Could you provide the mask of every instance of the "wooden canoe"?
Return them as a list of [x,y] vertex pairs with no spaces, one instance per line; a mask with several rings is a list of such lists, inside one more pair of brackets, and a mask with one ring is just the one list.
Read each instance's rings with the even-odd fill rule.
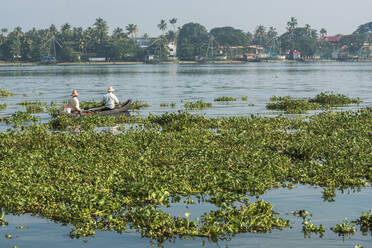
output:
[[130,99],[123,103],[124,104],[119,105],[112,110],[104,110],[95,108],[91,109],[85,110],[80,114],[73,113],[69,113],[62,111],[59,112],[60,115],[79,116],[80,115],[86,116],[84,115],[91,115],[91,114],[103,116],[115,116],[122,115],[128,113],[128,111],[132,103],[132,99],[131,101]]

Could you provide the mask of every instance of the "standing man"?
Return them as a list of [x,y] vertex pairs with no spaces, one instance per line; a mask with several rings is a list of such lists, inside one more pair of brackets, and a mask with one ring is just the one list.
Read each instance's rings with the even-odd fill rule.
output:
[[108,93],[103,96],[103,101],[102,101],[105,106],[105,110],[113,110],[115,108],[115,104],[119,104],[119,100],[118,99],[112,92],[116,90],[114,88],[110,86],[107,91]]

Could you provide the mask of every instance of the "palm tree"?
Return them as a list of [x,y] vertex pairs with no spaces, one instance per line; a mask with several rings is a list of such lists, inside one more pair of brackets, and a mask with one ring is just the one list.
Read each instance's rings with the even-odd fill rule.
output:
[[144,41],[145,40],[148,40],[150,37],[146,32],[143,36]]
[[177,22],[177,18],[173,18],[169,20],[169,22],[172,26],[173,28],[174,33],[175,31],[175,25]]
[[167,24],[165,20],[163,19],[159,22],[161,23],[156,26],[164,33],[167,28]]
[[262,43],[262,39],[264,38],[266,32],[266,28],[262,25],[261,25],[257,26],[257,27],[255,31],[255,35],[254,35],[256,40],[259,40],[259,44],[261,47]]
[[267,34],[269,40],[271,40],[276,37],[278,33],[277,34],[276,28],[275,28],[272,26],[270,26],[268,31]]
[[312,37],[312,30],[310,25],[309,24],[305,24],[305,28],[306,32],[309,37]]
[[327,34],[327,33],[326,29],[322,28],[320,31],[321,37],[322,38],[324,39]]
[[126,27],[126,29],[128,33],[128,36],[129,34],[132,38],[133,40],[134,36],[138,33],[138,28],[136,24],[128,24]]
[[170,42],[174,42],[176,38],[176,33],[174,31],[170,30],[169,30],[166,35],[167,40]]
[[287,29],[290,34],[292,40],[294,37],[294,32],[297,27],[298,23],[296,18],[295,17],[291,17],[290,21],[287,22]]
[[6,40],[5,34],[9,31],[5,28],[2,28],[0,31],[0,45],[4,44]]
[[120,38],[124,36],[124,33],[122,28],[118,27],[117,28],[113,30],[113,37],[115,37]]
[[3,28],[0,30],[2,35],[6,34],[8,31],[8,29],[7,28]]
[[106,36],[107,38],[108,33],[108,29],[107,22],[105,21],[101,18],[97,18],[95,24],[94,22],[95,29],[94,27],[95,39],[96,44],[102,44]]

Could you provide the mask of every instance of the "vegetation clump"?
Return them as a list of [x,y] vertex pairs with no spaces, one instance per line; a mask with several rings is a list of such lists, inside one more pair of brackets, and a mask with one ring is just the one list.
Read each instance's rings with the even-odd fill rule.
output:
[[0,212],[0,226],[7,226],[8,224],[7,220],[5,219],[3,214],[4,213]]
[[199,100],[195,102],[186,102],[184,105],[185,109],[190,110],[200,110],[212,107],[212,103],[208,103],[201,101],[203,100]]
[[350,104],[355,103],[361,103],[362,101],[358,98],[351,98],[344,96],[346,95],[323,92],[313,98],[307,99],[294,99],[289,96],[280,97],[274,96],[269,99],[275,103],[268,103],[266,106],[267,109],[276,110],[281,110],[288,114],[301,114],[305,113],[310,110],[315,110],[323,108],[328,108],[333,106]]
[[0,97],[7,97],[15,95],[11,93],[5,89],[0,89]]
[[176,105],[177,104],[173,102],[171,103],[160,103],[160,107],[170,107],[174,108]]
[[337,224],[336,226],[331,228],[332,231],[341,235],[348,234],[354,234],[356,232],[356,228],[354,226],[350,226],[348,221],[345,219],[341,224]]
[[[318,186],[331,189],[364,188],[372,181],[371,138],[368,133],[372,128],[372,112],[363,109],[356,112],[326,112],[312,116],[307,119],[278,117],[244,117],[210,118],[185,112],[144,117],[72,116],[55,116],[49,123],[27,126],[0,134],[0,207],[6,213],[18,214],[31,213],[59,222],[72,225],[71,236],[75,238],[93,235],[96,230],[112,230],[123,232],[129,227],[140,232],[145,236],[160,242],[180,236],[194,236],[222,238],[226,235],[244,232],[263,232],[288,226],[288,221],[277,217],[270,203],[259,201],[252,203],[245,200],[246,195],[258,196],[269,190],[280,186],[301,184]],[[199,219],[182,218],[165,213],[159,206],[166,207],[183,196],[194,196],[203,199],[202,195],[209,195],[208,199],[201,200],[215,205],[216,210],[202,214]],[[129,128],[118,134],[93,131],[98,126],[112,126],[119,124],[128,124]],[[307,225],[304,230],[321,232],[321,227]],[[60,130],[75,130],[79,128],[79,133],[61,132]],[[306,217],[307,210],[295,214]]]
[[305,113],[309,110],[313,110],[320,109],[321,105],[317,103],[311,103],[304,99],[293,99],[289,97],[277,97],[278,101],[274,103],[268,103],[266,106],[267,109],[276,110],[282,110],[289,114],[301,114]]
[[143,102],[136,100],[135,102],[134,100],[130,106],[130,109],[137,110],[142,108],[146,108],[150,106],[148,103]]
[[353,104],[358,104],[362,102],[359,98],[350,98],[342,94],[337,94],[325,92],[321,92],[321,93],[317,95],[313,98],[309,99],[309,102],[318,103],[322,105],[329,105],[333,106],[338,105]]
[[14,112],[10,117],[4,117],[0,119],[0,121],[4,121],[9,124],[9,123],[13,123],[22,122],[31,121],[36,122],[40,120],[40,119],[32,115],[28,112],[16,111],[18,112]]
[[0,104],[0,110],[3,110],[7,108],[7,104]]
[[246,96],[242,96],[241,99],[243,101],[248,101],[248,97]]
[[215,101],[236,101],[237,99],[233,97],[221,96],[223,97],[218,97],[213,100]]
[[103,107],[103,103],[102,102],[90,101],[85,101],[80,103],[80,108],[83,109],[87,110],[88,109],[94,108]]
[[47,106],[47,102],[33,101],[22,101],[24,102],[17,103],[17,105],[28,106]]
[[369,212],[362,212],[362,216],[354,222],[359,225],[361,226],[361,230],[364,232],[366,232],[369,230],[371,230],[372,233],[372,210],[369,210]]
[[312,233],[319,233],[320,237],[322,237],[325,230],[322,224],[321,224],[318,226],[314,225],[310,220],[305,220],[303,223],[303,225],[302,230],[305,236],[309,236]]

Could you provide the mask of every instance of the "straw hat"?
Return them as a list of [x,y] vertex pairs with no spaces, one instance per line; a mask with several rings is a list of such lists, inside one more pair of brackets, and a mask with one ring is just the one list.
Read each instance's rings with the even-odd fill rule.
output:
[[74,97],[80,96],[79,95],[79,93],[75,90],[73,90],[72,95]]
[[112,92],[116,90],[111,86],[110,86],[107,91],[110,92]]

